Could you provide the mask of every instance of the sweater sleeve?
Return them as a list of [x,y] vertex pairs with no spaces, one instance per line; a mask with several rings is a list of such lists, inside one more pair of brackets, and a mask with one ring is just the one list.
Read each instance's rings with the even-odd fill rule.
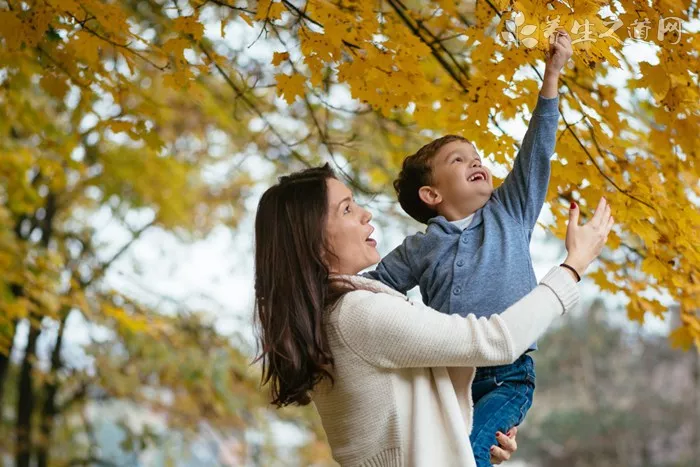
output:
[[569,310],[577,304],[579,297],[576,284],[566,271],[558,267],[552,269],[533,291],[499,315],[478,319],[472,314],[465,317],[457,315],[446,315],[428,308],[414,306],[405,299],[387,294],[359,291],[348,293],[339,308],[338,329],[343,342],[355,353],[373,366],[388,368],[471,366],[491,366],[511,363],[527,350],[530,344],[538,339],[556,317]]
[[541,211],[547,192],[550,175],[550,159],[554,153],[559,115],[558,110],[558,96],[553,98],[545,98],[538,95],[538,100],[530,121],[520,149],[514,163],[513,168],[504,181],[494,192],[494,197],[502,203],[508,212],[512,216],[527,229],[533,228]]

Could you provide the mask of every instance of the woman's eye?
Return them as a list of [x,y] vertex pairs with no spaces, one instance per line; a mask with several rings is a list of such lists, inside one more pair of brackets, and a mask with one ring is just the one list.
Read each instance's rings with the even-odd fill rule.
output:
[[350,211],[350,206],[348,206],[350,205],[346,206],[343,212],[345,214],[349,213]]

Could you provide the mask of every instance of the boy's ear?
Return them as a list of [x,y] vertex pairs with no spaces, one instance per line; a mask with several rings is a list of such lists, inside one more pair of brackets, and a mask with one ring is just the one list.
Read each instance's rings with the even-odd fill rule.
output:
[[442,202],[442,197],[438,191],[432,187],[428,186],[423,186],[419,188],[419,198],[427,205],[433,208]]

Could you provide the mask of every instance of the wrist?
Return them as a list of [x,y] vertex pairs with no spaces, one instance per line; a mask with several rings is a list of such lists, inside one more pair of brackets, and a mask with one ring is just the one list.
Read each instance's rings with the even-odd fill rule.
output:
[[578,276],[582,276],[587,267],[587,263],[575,257],[568,255],[562,264],[566,264],[574,269],[580,275]]
[[544,73],[544,78],[549,77],[552,79],[559,79],[561,73],[560,70],[554,67],[548,67],[550,66],[546,67]]
[[566,270],[574,280],[575,282],[579,282],[581,281],[581,277],[575,269],[571,266],[565,263],[561,263],[563,264],[560,264],[560,267]]

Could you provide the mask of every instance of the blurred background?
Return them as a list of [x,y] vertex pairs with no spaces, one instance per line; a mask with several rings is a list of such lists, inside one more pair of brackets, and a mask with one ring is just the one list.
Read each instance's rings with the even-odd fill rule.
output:
[[497,177],[505,176],[523,138],[538,91],[554,15],[576,41],[573,61],[562,73],[560,126],[549,196],[530,246],[538,278],[565,256],[562,239],[568,203],[576,199],[585,218],[602,194],[612,202],[618,224],[602,257],[582,283],[582,306],[551,329],[535,353],[537,380],[536,400],[518,436],[519,449],[512,466],[700,466],[700,264],[698,44],[698,2],[575,2],[442,1],[428,2],[169,0],[0,0],[0,459],[7,466],[334,466],[314,406],[273,409],[259,381],[253,320],[253,223],[258,197],[280,175],[328,161],[373,215],[380,252],[385,254],[421,227],[401,212],[390,185],[403,158],[437,135],[457,132],[471,139]]

